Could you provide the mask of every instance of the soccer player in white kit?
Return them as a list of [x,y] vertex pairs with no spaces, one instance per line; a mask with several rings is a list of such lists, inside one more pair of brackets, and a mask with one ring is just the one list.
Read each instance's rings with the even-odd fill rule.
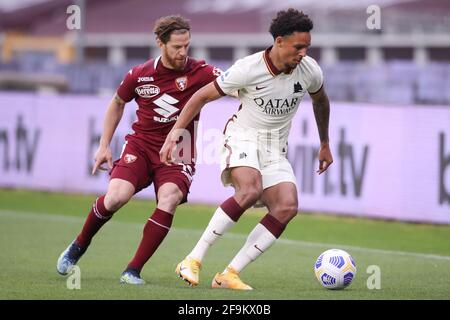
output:
[[250,233],[244,245],[222,273],[217,273],[212,282],[212,288],[222,288],[248,290],[253,289],[239,278],[239,274],[242,270],[270,247],[282,233],[289,222],[297,214],[298,206],[296,180],[291,166],[286,157],[288,136],[292,120],[304,95],[308,92],[312,99],[315,116],[320,138],[319,163],[319,174],[325,171],[333,161],[329,145],[328,130],[330,108],[328,99],[323,86],[323,77],[321,69],[314,59],[306,55],[307,50],[311,43],[310,31],[314,25],[307,15],[294,9],[277,12],[277,17],[271,21],[270,32],[274,39],[273,45],[265,50],[246,57],[237,61],[221,76],[195,93],[186,104],[160,152],[161,161],[169,165],[173,161],[172,154],[184,128],[200,111],[205,104],[222,96],[237,91],[241,104],[237,113],[227,122],[224,132],[221,164],[223,184],[234,186],[235,194],[220,205],[215,212],[202,236],[195,247],[177,267],[175,273],[195,287],[199,282],[199,272],[203,258],[211,245],[236,223],[245,210],[258,203],[264,204],[269,211]]

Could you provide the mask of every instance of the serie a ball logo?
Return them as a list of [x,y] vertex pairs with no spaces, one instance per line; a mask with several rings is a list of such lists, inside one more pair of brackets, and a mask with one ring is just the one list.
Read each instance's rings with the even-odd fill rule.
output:
[[338,249],[331,249],[322,253],[317,259],[314,267],[316,278],[322,286],[328,289],[342,289],[350,285],[356,274],[356,265],[353,259],[346,251]]

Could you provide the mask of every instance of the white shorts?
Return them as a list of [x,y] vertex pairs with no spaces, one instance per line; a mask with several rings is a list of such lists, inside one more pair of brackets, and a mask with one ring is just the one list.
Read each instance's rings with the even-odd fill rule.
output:
[[254,168],[260,171],[262,178],[263,189],[265,189],[283,182],[290,182],[296,185],[296,179],[291,165],[286,157],[287,151],[287,138],[280,137],[276,131],[260,130],[249,128],[243,128],[231,120],[226,126],[223,141],[221,155],[221,179],[224,186],[232,185],[231,181],[230,172],[230,168],[245,166]]

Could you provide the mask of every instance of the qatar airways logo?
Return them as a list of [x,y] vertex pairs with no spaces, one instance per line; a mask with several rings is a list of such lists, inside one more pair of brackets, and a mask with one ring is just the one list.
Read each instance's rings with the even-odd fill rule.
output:
[[151,98],[159,94],[160,93],[160,89],[158,86],[150,84],[146,84],[138,87],[136,87],[135,92],[140,96],[144,98]]
[[297,106],[299,101],[299,97],[295,97],[290,99],[272,99],[266,100],[262,98],[257,98],[253,99],[255,103],[261,110],[263,112],[270,115],[281,115],[288,114],[295,110]]

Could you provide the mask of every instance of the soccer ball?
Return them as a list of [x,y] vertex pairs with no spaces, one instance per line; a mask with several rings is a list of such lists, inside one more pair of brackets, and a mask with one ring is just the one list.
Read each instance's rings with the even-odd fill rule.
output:
[[338,249],[331,249],[324,252],[317,258],[314,268],[316,277],[322,286],[328,289],[342,289],[348,286],[353,280],[356,274],[356,265],[352,257],[345,251]]

